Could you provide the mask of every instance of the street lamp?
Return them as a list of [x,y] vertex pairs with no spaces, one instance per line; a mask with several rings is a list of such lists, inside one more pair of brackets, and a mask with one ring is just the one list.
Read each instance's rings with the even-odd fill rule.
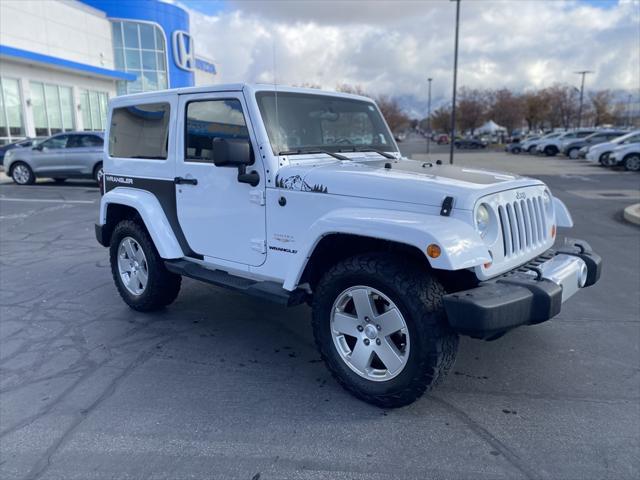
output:
[[588,74],[593,73],[595,72],[591,71],[583,70],[584,71],[573,72],[580,75],[581,75],[582,79],[581,78],[580,99],[578,118],[578,130],[581,126],[581,123],[583,107],[583,95],[584,91],[585,77]]
[[427,128],[427,154],[430,154],[431,130],[431,92],[432,78],[428,78],[428,105]]
[[460,0],[456,0],[456,21],[455,36],[454,59],[453,86],[452,104],[451,125],[450,154],[450,164],[453,164],[455,132],[456,128],[456,100],[457,78],[458,51],[459,35]]

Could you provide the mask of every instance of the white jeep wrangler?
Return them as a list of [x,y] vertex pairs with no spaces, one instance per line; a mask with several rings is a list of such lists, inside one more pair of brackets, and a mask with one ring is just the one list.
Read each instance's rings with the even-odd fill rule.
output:
[[110,102],[101,205],[95,236],[102,245],[109,247],[113,278],[124,301],[133,309],[149,312],[174,302],[184,276],[287,304],[311,303],[313,330],[319,352],[338,382],[360,399],[386,408],[409,404],[444,377],[455,360],[459,334],[491,340],[516,327],[543,322],[558,314],[563,303],[581,288],[594,284],[600,276],[601,260],[584,241],[571,240],[560,249],[552,250],[558,227],[572,227],[570,213],[540,180],[402,158],[379,109],[369,98],[314,90],[238,84],[179,89],[118,97]]

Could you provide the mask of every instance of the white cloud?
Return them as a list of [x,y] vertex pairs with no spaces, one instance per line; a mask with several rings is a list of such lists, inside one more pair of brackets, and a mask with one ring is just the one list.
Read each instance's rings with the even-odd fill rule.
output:
[[[214,17],[192,12],[191,19],[197,50],[216,60],[220,82],[273,82],[273,52],[275,44],[278,83],[292,84],[315,83],[329,89],[343,83],[362,85],[369,92],[414,97],[422,102],[426,96],[426,77],[433,77],[434,99],[449,97],[451,86],[455,4],[448,1],[268,1],[244,1],[230,1],[227,9]],[[476,1],[464,0],[462,4],[458,85],[487,88],[510,87],[516,89],[547,86],[555,82],[578,84],[579,77],[573,72],[584,69],[595,70],[586,83],[589,88],[638,89],[640,85],[640,1],[629,0],[604,8],[576,1]]]

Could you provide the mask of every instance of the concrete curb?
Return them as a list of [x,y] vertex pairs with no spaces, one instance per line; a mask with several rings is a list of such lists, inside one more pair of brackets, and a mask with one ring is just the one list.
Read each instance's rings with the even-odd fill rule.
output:
[[640,202],[629,206],[624,209],[623,215],[626,220],[631,223],[638,225],[640,225]]

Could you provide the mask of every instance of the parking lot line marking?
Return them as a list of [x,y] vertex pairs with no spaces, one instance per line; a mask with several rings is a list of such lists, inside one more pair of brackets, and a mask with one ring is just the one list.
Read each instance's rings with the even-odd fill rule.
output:
[[0,197],[0,201],[21,202],[46,203],[58,203],[81,204],[93,204],[97,201],[81,200],[75,200],[53,199],[41,199],[19,198],[14,198]]

